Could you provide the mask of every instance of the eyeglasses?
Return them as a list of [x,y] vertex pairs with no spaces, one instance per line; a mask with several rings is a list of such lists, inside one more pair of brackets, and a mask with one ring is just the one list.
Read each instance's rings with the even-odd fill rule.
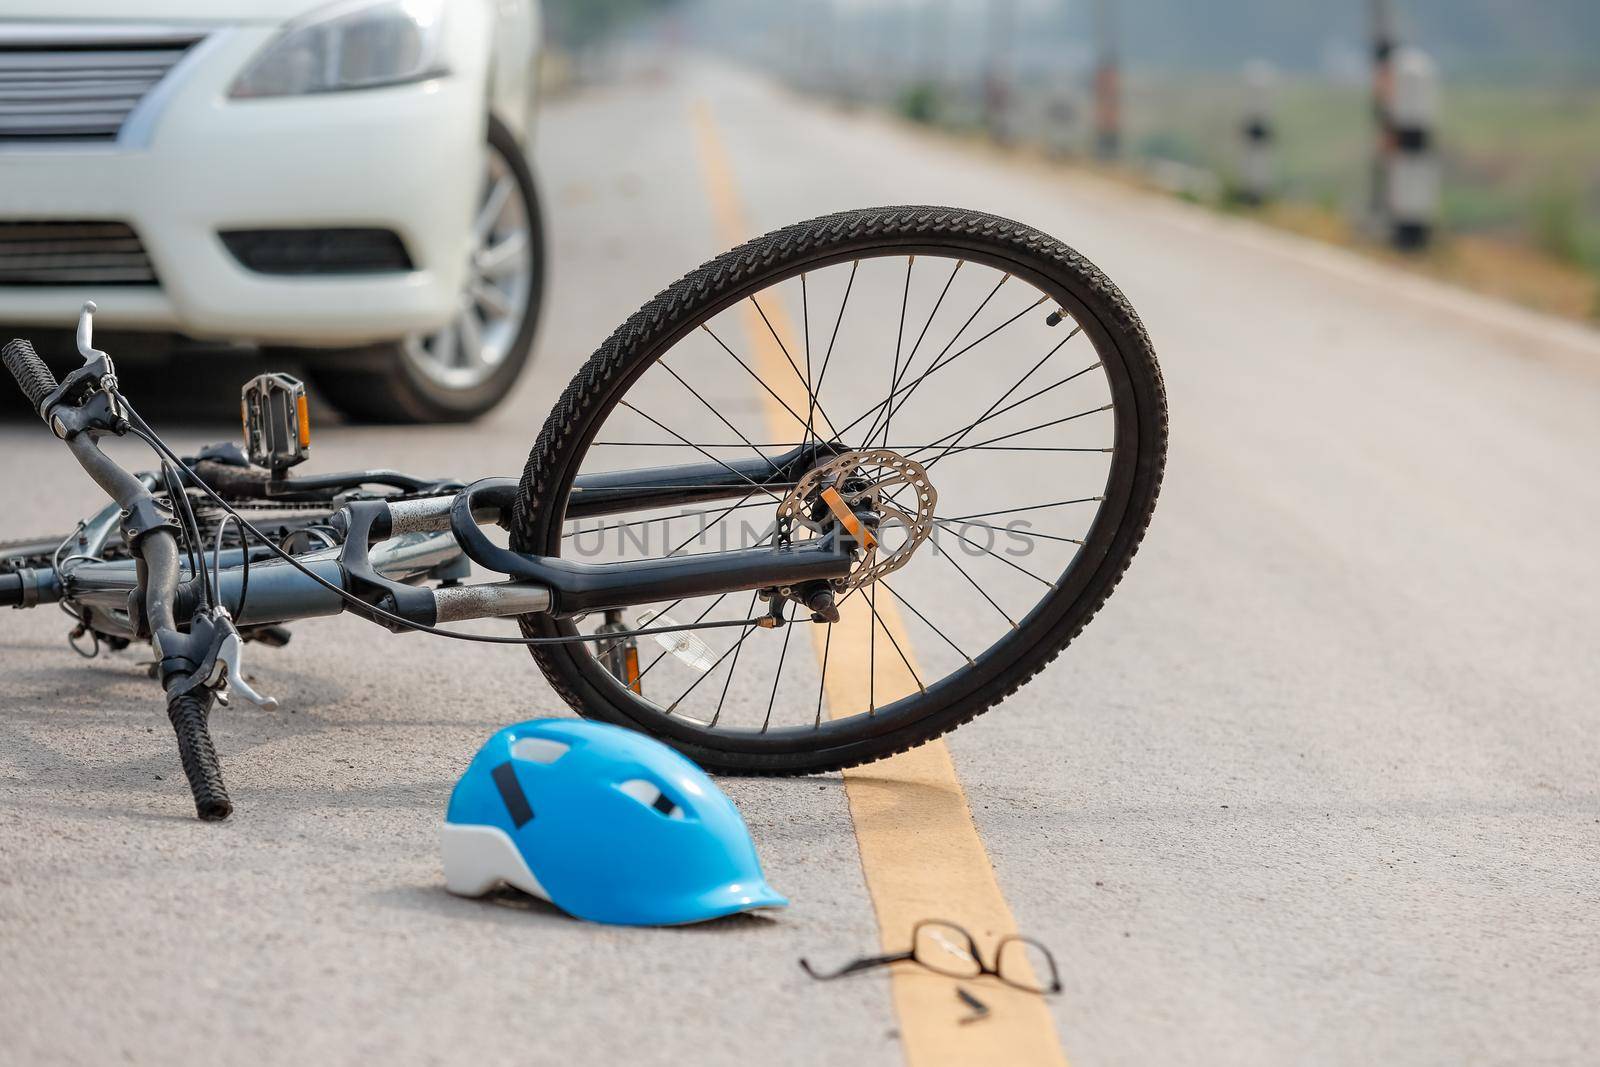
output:
[[913,962],[947,977],[970,979],[991,974],[1012,987],[1042,994],[1060,993],[1062,988],[1054,956],[1037,940],[1009,934],[997,943],[992,967],[984,961],[972,936],[963,928],[953,923],[939,920],[924,920],[914,926],[910,951],[860,958],[833,972],[819,972],[804,958],[798,962],[813,979],[829,980],[901,962]]

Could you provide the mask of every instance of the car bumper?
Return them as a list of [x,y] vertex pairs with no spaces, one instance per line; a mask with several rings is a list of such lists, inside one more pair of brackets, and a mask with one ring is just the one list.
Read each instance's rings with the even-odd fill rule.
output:
[[[0,149],[0,220],[103,220],[125,222],[138,234],[155,271],[155,285],[10,286],[0,289],[0,322],[68,326],[85,298],[96,300],[104,327],[175,331],[204,340],[331,346],[385,340],[444,323],[456,308],[470,250],[470,222],[479,192],[484,152],[484,52],[464,20],[451,51],[450,76],[382,89],[287,98],[228,100],[229,84],[274,32],[269,26],[219,28],[188,52],[148,101],[142,138],[104,144]],[[400,235],[415,269],[368,274],[274,276],[247,270],[223,244],[218,231],[237,229],[382,227]]]

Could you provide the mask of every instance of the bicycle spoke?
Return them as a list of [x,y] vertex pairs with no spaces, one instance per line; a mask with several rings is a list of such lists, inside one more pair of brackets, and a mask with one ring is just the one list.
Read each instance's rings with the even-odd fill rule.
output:
[[[665,555],[671,557],[698,538],[704,536],[707,530],[723,521],[729,513],[739,507],[752,506],[741,502],[748,500],[754,493],[746,493],[740,500],[722,511],[715,520],[709,523],[698,532],[678,545]],[[767,532],[753,547],[758,547],[773,537],[776,532],[776,524],[772,523]],[[766,501],[757,501],[754,506],[767,506]]]
[[[590,447],[677,448],[742,448],[744,443],[632,442],[615,441],[595,441]],[[1027,452],[1097,453],[1111,451],[1106,448],[1035,446],[1002,446],[968,445],[961,448],[962,452],[974,450]],[[928,451],[938,448],[951,434],[947,434],[938,440],[922,444],[896,443],[882,444],[878,446],[908,455],[920,451]],[[802,446],[805,442],[784,443],[757,443],[758,448],[788,451]],[[668,486],[665,488],[702,488],[706,486]]]
[[813,398],[819,398],[842,322],[859,266],[859,262],[854,260],[829,343],[812,394]]
[[764,492],[773,500],[781,503],[781,499],[764,486],[756,482],[699,446],[691,443],[687,439],[634,406],[626,400],[619,400],[619,405],[628,408],[679,440],[689,444],[703,455],[759,491]]
[[1075,329],[1053,347],[1020,378],[975,419],[962,428],[954,439],[934,461],[946,454],[975,428],[994,415],[996,409],[1006,400],[1063,347],[1080,332],[1080,328]]
[[1065,500],[1049,503],[997,510],[952,517],[944,521],[958,522],[1045,509],[1080,503],[1098,502],[1103,500],[1103,496],[1092,496]]
[[916,683],[920,692],[926,692],[926,688],[889,627],[883,620],[876,608],[875,595],[870,597],[868,602],[875,620],[882,628],[897,653]]
[[[1110,448],[1081,448],[1034,446],[1007,446],[982,443],[960,447],[955,447],[959,440],[946,445],[946,440],[958,433],[962,436],[983,422],[991,420],[1059,386],[1064,385],[1099,365],[1098,361],[1089,367],[999,410],[983,416],[960,431],[954,431],[927,445],[915,446],[903,446],[897,449],[909,458],[917,459],[920,453],[930,451],[945,444],[939,455],[922,463],[925,469],[949,456],[977,450],[1041,452],[1045,451],[1090,453],[1095,452],[1112,452]],[[891,500],[897,498],[902,489],[889,496]]]
[[972,657],[959,647],[955,642],[936,626],[905,597],[903,593],[893,588],[886,579],[879,579],[880,583],[895,597],[897,601],[906,607],[969,664],[973,662]]
[[[573,530],[563,533],[563,539],[590,533],[604,532],[615,529],[621,529],[691,518],[716,512],[716,507],[698,510],[681,512],[671,515]],[[737,504],[721,511],[725,516],[729,511],[741,508],[770,506],[767,501],[756,501],[751,503]],[[728,488],[741,488],[736,485]],[[746,494],[746,499],[753,494]]]
[[973,541],[963,535],[959,531],[951,530],[957,538],[975,548],[1039,582],[1048,587],[1054,587],[1055,583],[1040,576],[988,548]]
[[730,348],[722,340],[708,325],[702,323],[700,328],[708,335],[770,395],[774,398],[803,429],[809,430],[809,421],[803,419],[766,383],[764,379]]
[[[720,595],[694,620],[694,624],[699,624],[729,594],[725,593]],[[703,535],[706,531],[702,530],[667,553],[667,557],[674,556],[696,538]],[[736,503],[721,512],[718,519],[707,525],[706,530],[714,525],[734,509],[743,506],[751,506]],[[658,617],[664,615],[674,607],[681,603],[684,598],[678,598],[654,614]],[[646,673],[670,653],[663,652],[639,675],[640,682]],[[766,535],[757,544],[756,548],[765,543],[773,537],[774,530]],[[751,609],[747,610],[747,615],[753,610],[754,600],[752,599]],[[760,506],[765,506],[765,501],[755,502]],[[744,499],[748,499],[751,494],[747,493]]]
[[[876,412],[881,412],[887,407],[892,415],[900,410],[919,386],[934,373],[947,367],[980,344],[1019,319],[1029,311],[1043,303],[1046,298],[1042,296],[996,327],[952,355],[946,355],[964,333],[967,328],[1011,276],[1006,274],[946,345],[922,374],[873,406],[845,427],[841,434],[845,433]],[[904,394],[899,404],[894,404],[894,397]]]
[[959,358],[1015,322],[1044,302],[1048,298],[1041,297],[973,342],[941,361],[936,362],[926,371],[909,385],[902,400],[890,409],[888,417],[890,418],[904,408],[921,384],[931,375],[955,362]]
[[[1067,423],[1083,417],[1112,409],[1112,404],[1108,404],[1083,411],[1076,414],[989,439],[972,446],[964,446],[951,450],[950,455],[958,454],[972,448],[981,447],[1014,438],[1021,435]],[[931,462],[923,465],[925,469],[932,466]]]
[[831,636],[834,623],[827,623],[819,682],[815,717],[813,729],[820,729],[823,702],[825,690],[827,668],[831,646]]
[[[730,685],[737,668],[739,653],[736,646],[734,657],[720,695],[716,709],[709,724],[714,728],[719,721]],[[753,613],[758,594],[752,591],[750,602],[746,613],[747,617]]]
[[811,394],[809,378],[802,374],[799,368],[788,351],[786,346],[757,300],[753,295],[749,298],[791,368],[807,389],[808,397],[808,416],[806,428],[807,440],[818,437],[812,422],[813,413],[819,413],[827,423],[831,432],[834,428],[831,418],[822,407],[818,398]]
[[752,624],[748,626],[743,634],[733,646],[726,651],[675,700],[664,710],[668,715],[672,714],[681,702],[689,696],[704,680],[712,675],[716,670],[731,654],[735,654],[748,638],[760,628]]
[[[946,281],[906,360],[905,366],[901,373],[907,372],[921,345],[956,277],[966,261],[959,259]],[[876,433],[876,416],[865,437],[869,440]],[[891,397],[897,392],[900,379],[898,376],[891,386]],[[847,430],[855,425],[853,422]]]
[[[701,622],[730,594],[722,594],[715,598],[712,602],[694,621],[696,625]],[[640,674],[637,680],[642,683],[643,678],[661,661],[671,655],[671,651],[662,651]],[[681,597],[654,614],[652,621],[659,618],[672,608],[683,602]]]
[[1000,409],[981,421],[987,421],[1004,414],[1026,403],[1073,381],[1090,371],[1102,367],[1099,361],[1088,366]]
[[773,684],[765,717],[760,732],[765,733],[769,727],[779,685],[782,675],[782,669],[786,656],[793,630],[792,615],[792,605],[786,604],[784,608],[786,615],[784,627],[785,634],[777,667],[774,674]]
[[966,520],[952,520],[935,517],[932,521],[937,525],[946,526],[957,524],[964,525],[972,525],[1010,535],[1039,538],[1065,542],[1081,546],[1084,542],[1078,539],[1028,530],[1022,530],[995,526],[991,524]]
[[[960,431],[954,431],[927,445],[911,446],[916,451],[927,451],[945,444],[948,438],[958,432],[964,434],[979,425],[997,418],[1061,386],[1066,385],[1092,370],[1101,366],[1099,361],[1056,382],[991,413],[987,413]],[[951,451],[965,451],[973,447],[987,447],[997,450],[1036,450],[1077,451],[1088,452],[1105,450],[1084,448],[1068,449],[1028,449],[1015,446],[1009,449],[1001,449],[994,446],[969,446],[957,449],[952,446]]]
[[[906,311],[909,297],[909,290],[912,271],[915,261],[915,255],[908,257],[907,267],[899,319],[896,334],[896,340],[893,369],[890,379],[890,390],[892,394],[900,379],[900,363]],[[890,431],[890,421],[886,421],[884,428],[884,437],[886,442]],[[870,446],[873,434],[871,429],[863,442]]]
[[809,446],[815,435],[812,423],[815,412],[816,394],[811,385],[811,349],[809,333],[809,313],[807,291],[807,275],[803,271],[800,276],[801,290],[805,371],[804,378],[808,399],[807,430],[803,444]]
[[748,440],[745,435],[697,390],[686,381],[663,360],[657,360],[657,364],[682,385],[715,417],[727,427],[760,458],[766,462],[769,468],[774,474],[779,473],[779,469],[769,456]]
[[941,551],[937,553],[938,557],[949,561],[968,583],[998,612],[1004,617],[1013,629],[1017,627],[1017,623],[971,576],[959,563],[952,554]]
[[867,598],[873,621],[869,626],[869,669],[868,673],[869,687],[869,716],[875,713],[876,708],[875,695],[875,639],[878,616],[875,605],[875,598],[876,584],[868,588]]

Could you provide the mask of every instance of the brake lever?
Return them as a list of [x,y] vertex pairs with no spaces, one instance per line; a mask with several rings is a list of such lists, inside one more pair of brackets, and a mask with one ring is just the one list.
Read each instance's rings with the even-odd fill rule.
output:
[[224,635],[217,649],[214,666],[207,682],[220,702],[227,707],[230,687],[246,700],[265,710],[273,710],[279,706],[277,699],[258,693],[246,680],[242,668],[243,641],[225,607],[217,607],[213,614]]
[[226,608],[220,606],[207,613],[207,620],[213,629],[211,645],[197,675],[200,679],[199,684],[211,690],[217,701],[226,707],[229,703],[229,689],[235,691],[246,700],[265,710],[272,710],[280,705],[276,699],[257,692],[246,679],[242,667],[242,639]]
[[93,348],[92,341],[92,317],[98,307],[93,300],[86,300],[81,308],[76,330],[76,343],[80,354],[86,363],[106,354]]
[[84,362],[84,367],[93,375],[97,375],[99,387],[110,398],[113,414],[119,416],[123,414],[120,408],[117,377],[114,362],[109,353],[93,348],[93,316],[97,309],[96,302],[86,299],[81,310],[76,330],[76,340],[78,351]]
[[86,430],[122,434],[126,415],[121,403],[114,363],[110,355],[93,347],[93,316],[98,306],[92,301],[85,301],[78,320],[76,335],[78,350],[84,361],[83,366],[68,373],[40,405],[55,435],[66,440]]

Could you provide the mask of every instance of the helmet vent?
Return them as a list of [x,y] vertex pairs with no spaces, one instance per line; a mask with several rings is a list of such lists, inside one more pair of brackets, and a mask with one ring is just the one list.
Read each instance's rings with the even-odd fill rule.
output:
[[564,742],[540,737],[526,737],[518,740],[512,745],[511,754],[516,759],[543,764],[550,764],[556,762],[569,750],[570,746]]
[[683,809],[669,797],[655,784],[643,779],[632,779],[618,784],[619,790],[666,817],[681,821],[686,818]]

